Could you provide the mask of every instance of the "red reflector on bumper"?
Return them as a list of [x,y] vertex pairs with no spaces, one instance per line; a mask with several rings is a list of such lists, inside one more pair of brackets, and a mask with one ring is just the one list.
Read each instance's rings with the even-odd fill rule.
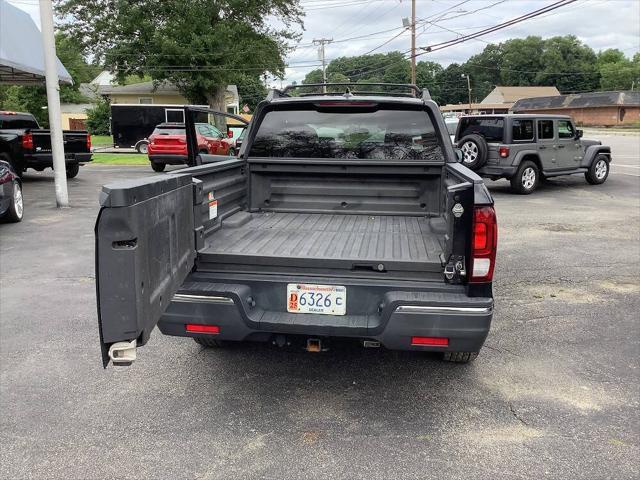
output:
[[449,345],[449,339],[442,337],[419,337],[415,336],[417,337],[412,337],[411,345],[416,346],[434,346],[445,347]]
[[188,332],[193,333],[217,334],[220,332],[220,327],[211,325],[191,324],[186,324],[184,329]]

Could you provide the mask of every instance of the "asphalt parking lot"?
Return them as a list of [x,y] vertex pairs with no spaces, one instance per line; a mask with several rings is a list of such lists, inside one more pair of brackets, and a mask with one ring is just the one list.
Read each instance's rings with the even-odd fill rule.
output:
[[609,135],[616,165],[604,186],[589,186],[581,175],[551,180],[529,197],[510,194],[507,181],[487,182],[495,198],[500,229],[495,287],[496,309],[492,331],[478,360],[469,366],[441,363],[435,356],[338,347],[321,355],[252,345],[221,351],[205,350],[188,339],[165,337],[156,331],[131,368],[101,368],[96,315],[93,252],[93,229],[101,184],[153,173],[150,168],[87,166],[68,184],[73,209],[55,210],[52,172],[28,173],[25,179],[25,220],[20,224],[0,225],[0,464],[1,478],[379,478],[637,478],[640,474],[639,360],[640,356],[640,136]]

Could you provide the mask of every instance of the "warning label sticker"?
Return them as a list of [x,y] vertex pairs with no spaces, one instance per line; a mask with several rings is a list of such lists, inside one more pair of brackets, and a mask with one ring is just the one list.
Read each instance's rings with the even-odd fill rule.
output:
[[218,204],[218,200],[215,199],[214,194],[213,192],[209,192],[208,196],[209,214],[209,219],[211,220],[217,218],[218,215],[217,210]]

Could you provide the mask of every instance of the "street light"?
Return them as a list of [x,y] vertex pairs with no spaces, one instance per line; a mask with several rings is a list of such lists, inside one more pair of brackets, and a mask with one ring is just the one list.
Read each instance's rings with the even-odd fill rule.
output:
[[471,94],[470,77],[468,74],[463,74],[465,73],[461,74],[461,78],[465,78],[467,79],[468,91],[469,114],[471,114],[472,106],[471,102],[472,102],[471,98]]

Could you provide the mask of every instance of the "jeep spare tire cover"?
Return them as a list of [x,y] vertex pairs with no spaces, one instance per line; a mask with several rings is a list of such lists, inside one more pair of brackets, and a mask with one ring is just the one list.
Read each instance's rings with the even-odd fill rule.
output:
[[488,146],[486,140],[481,135],[475,134],[471,134],[465,136],[459,140],[457,147],[461,150],[462,156],[462,164],[471,169],[476,170],[484,166],[487,161],[488,153]]

